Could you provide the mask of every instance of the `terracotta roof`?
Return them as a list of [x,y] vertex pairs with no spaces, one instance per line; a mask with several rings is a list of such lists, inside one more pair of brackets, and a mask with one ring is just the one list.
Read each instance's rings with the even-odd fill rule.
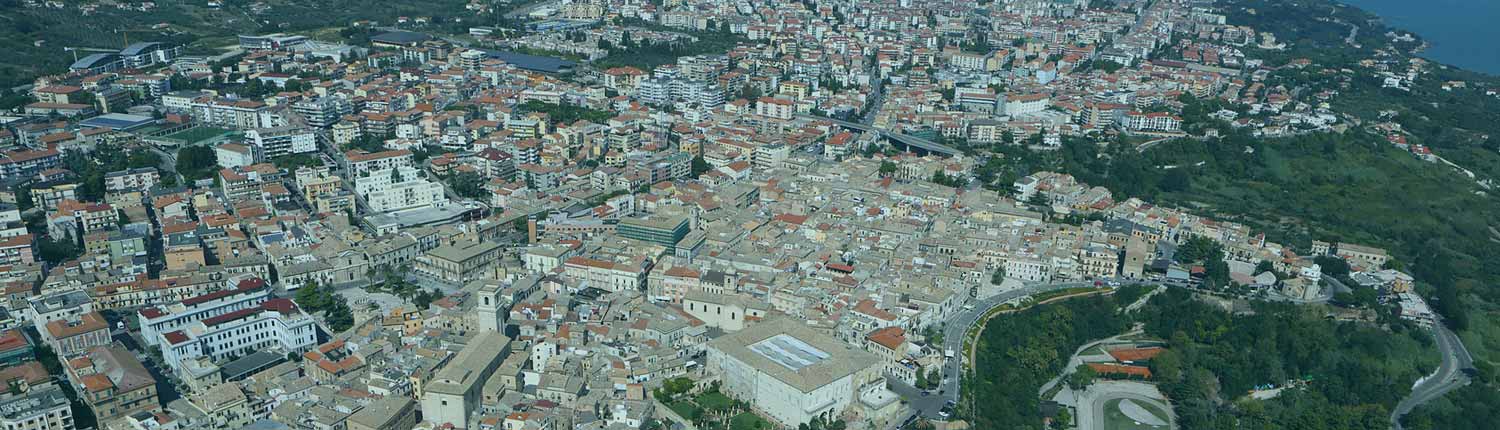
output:
[[877,343],[888,349],[899,352],[900,346],[905,342],[904,329],[897,327],[887,327],[872,332],[867,336],[870,341]]
[[1123,362],[1134,362],[1150,360],[1165,350],[1160,347],[1149,347],[1147,348],[1130,348],[1110,350],[1107,353],[1117,360]]

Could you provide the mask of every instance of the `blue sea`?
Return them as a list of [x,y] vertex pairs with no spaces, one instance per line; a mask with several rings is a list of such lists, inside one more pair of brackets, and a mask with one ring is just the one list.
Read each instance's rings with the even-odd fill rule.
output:
[[1439,62],[1494,75],[1500,75],[1500,1],[1494,0],[1339,0],[1344,3],[1355,6],[1379,16],[1391,27],[1415,32],[1426,40],[1430,46],[1422,55]]

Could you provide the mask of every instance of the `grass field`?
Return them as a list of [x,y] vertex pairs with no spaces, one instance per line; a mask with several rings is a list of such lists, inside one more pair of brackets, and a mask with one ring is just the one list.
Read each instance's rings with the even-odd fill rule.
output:
[[690,401],[688,400],[684,400],[673,403],[667,406],[684,419],[691,419],[700,408]]
[[751,430],[770,429],[774,426],[764,419],[750,412],[745,412],[733,417],[730,422],[730,430]]
[[1170,428],[1170,417],[1165,411],[1152,403],[1140,401],[1133,401],[1144,409],[1163,421],[1169,423],[1167,426],[1153,426],[1139,423],[1125,415],[1121,410],[1120,406],[1123,399],[1114,399],[1106,402],[1104,406],[1104,421],[1103,429],[1108,430],[1156,430]]

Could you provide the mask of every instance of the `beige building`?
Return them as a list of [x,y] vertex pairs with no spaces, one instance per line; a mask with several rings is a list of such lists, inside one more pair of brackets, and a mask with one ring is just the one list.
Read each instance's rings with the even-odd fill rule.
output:
[[468,428],[470,416],[480,408],[483,386],[510,350],[510,339],[496,331],[482,331],[468,342],[463,350],[438,372],[434,378],[424,386],[421,404],[424,420],[436,427],[448,422],[458,428]]
[[436,247],[416,259],[415,270],[443,281],[458,284],[465,284],[475,280],[487,278],[490,271],[499,260],[502,250],[500,244],[492,242],[460,241],[453,244]]
[[94,347],[109,345],[111,342],[108,323],[102,315],[97,312],[90,312],[79,316],[50,321],[45,326],[44,340],[49,344],[60,357],[68,357],[83,353]]
[[708,370],[721,378],[723,392],[735,398],[746,401],[784,426],[794,427],[820,418],[832,421],[857,402],[859,393],[869,384],[882,384],[880,359],[871,353],[853,348],[795,319],[778,317],[711,341],[708,348]]
[[378,400],[351,415],[347,421],[347,430],[410,430],[415,426],[416,422],[417,403],[409,397],[392,395]]

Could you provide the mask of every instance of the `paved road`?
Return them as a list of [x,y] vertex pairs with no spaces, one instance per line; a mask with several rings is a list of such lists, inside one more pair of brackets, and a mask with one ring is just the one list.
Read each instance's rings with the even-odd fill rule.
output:
[[1442,357],[1440,368],[1414,386],[1411,393],[1394,408],[1391,416],[1392,428],[1402,430],[1400,419],[1416,407],[1435,399],[1468,383],[1470,379],[1461,370],[1473,368],[1472,357],[1455,333],[1438,321],[1433,328],[1433,333],[1437,347]]
[[921,138],[863,124],[825,117],[797,114],[799,118],[830,121],[839,126],[860,131],[873,131],[893,141],[906,145],[908,149],[914,147],[924,150],[951,156],[962,154],[958,149]]
[[939,412],[947,401],[958,401],[963,355],[963,341],[968,331],[985,313],[1007,301],[1042,292],[1093,285],[1089,282],[1069,282],[1064,283],[1030,284],[1017,289],[1006,291],[990,297],[973,302],[971,310],[962,310],[948,318],[943,330],[944,344],[942,349],[955,351],[955,358],[946,362],[942,370],[943,380],[938,389],[927,396],[907,397],[913,410],[921,416],[934,419],[941,419]]
[[[1152,385],[1134,381],[1102,381],[1091,385],[1077,402],[1077,428],[1081,430],[1097,430],[1105,427],[1107,413],[1106,404],[1112,400],[1121,400],[1128,399],[1162,408],[1170,414],[1171,408],[1169,404],[1163,400],[1163,396]],[[1176,428],[1175,420],[1169,420],[1170,428]]]

